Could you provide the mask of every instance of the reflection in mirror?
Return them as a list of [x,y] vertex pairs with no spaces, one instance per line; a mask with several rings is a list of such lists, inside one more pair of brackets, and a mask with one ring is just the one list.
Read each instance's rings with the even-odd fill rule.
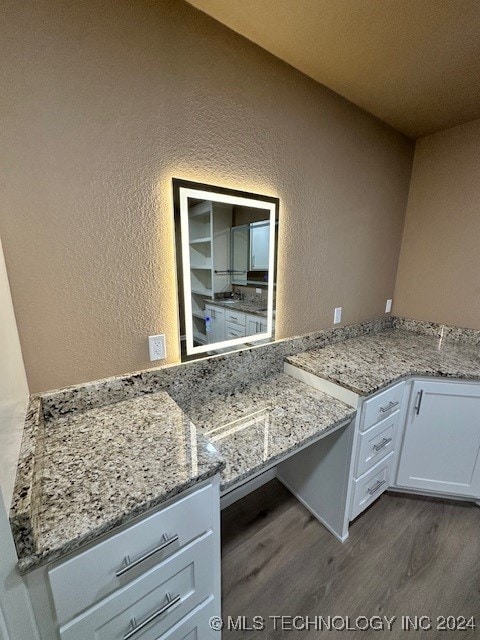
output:
[[175,229],[176,235],[179,313],[182,360],[224,352],[261,341],[270,341],[274,339],[275,307],[276,242],[278,223],[278,199],[270,197],[174,179]]

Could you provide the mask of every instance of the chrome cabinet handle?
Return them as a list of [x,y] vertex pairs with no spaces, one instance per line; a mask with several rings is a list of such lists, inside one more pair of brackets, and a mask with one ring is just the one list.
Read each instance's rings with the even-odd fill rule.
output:
[[385,483],[386,485],[386,480],[380,480],[372,487],[367,489],[367,492],[371,495],[375,494]]
[[178,541],[179,538],[177,534],[168,539],[164,533],[163,538],[163,543],[146,553],[142,556],[131,562],[129,555],[125,556],[124,561],[124,565],[116,571],[116,576],[120,577],[127,572],[140,564],[158,552],[163,550],[172,544]]
[[166,595],[167,603],[162,607],[156,611],[143,621],[137,624],[136,618],[132,618],[130,622],[130,630],[123,636],[123,640],[128,640],[131,638],[161,615],[165,613],[174,606],[182,600],[180,595],[173,597],[168,593]]
[[380,412],[383,413],[390,411],[392,409],[398,405],[399,405],[399,401],[391,401],[384,407],[380,407]]
[[416,415],[419,415],[423,397],[423,390],[420,390],[417,394],[415,406],[414,410],[415,410]]
[[373,449],[377,452],[384,448],[385,446],[391,442],[392,442],[392,438],[391,437],[389,438],[383,438],[383,439],[379,444],[373,445]]

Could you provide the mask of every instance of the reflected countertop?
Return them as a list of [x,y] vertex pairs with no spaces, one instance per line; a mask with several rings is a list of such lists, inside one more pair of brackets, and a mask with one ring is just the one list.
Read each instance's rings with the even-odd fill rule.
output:
[[[206,303],[232,310],[267,318],[267,302],[265,301],[250,300],[224,299],[205,299]],[[275,310],[273,314],[275,317]]]

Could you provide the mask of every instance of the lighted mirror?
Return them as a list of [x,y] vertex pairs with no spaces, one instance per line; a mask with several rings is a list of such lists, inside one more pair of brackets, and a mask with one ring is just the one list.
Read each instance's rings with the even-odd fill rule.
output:
[[175,213],[180,339],[182,360],[211,355],[274,339],[276,284],[276,247],[279,202],[277,198],[182,180],[173,179]]

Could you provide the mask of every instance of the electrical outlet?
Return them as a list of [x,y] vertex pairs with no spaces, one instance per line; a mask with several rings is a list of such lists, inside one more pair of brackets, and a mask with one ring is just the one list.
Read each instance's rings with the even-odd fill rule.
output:
[[387,313],[391,312],[392,308],[392,299],[388,299],[386,300],[385,313]]
[[337,307],[339,308],[335,308],[334,313],[334,324],[337,324],[341,322],[342,312],[342,307]]
[[166,335],[162,334],[157,335],[149,336],[148,340],[149,344],[149,353],[150,361],[162,360],[166,358],[166,351],[165,336]]

